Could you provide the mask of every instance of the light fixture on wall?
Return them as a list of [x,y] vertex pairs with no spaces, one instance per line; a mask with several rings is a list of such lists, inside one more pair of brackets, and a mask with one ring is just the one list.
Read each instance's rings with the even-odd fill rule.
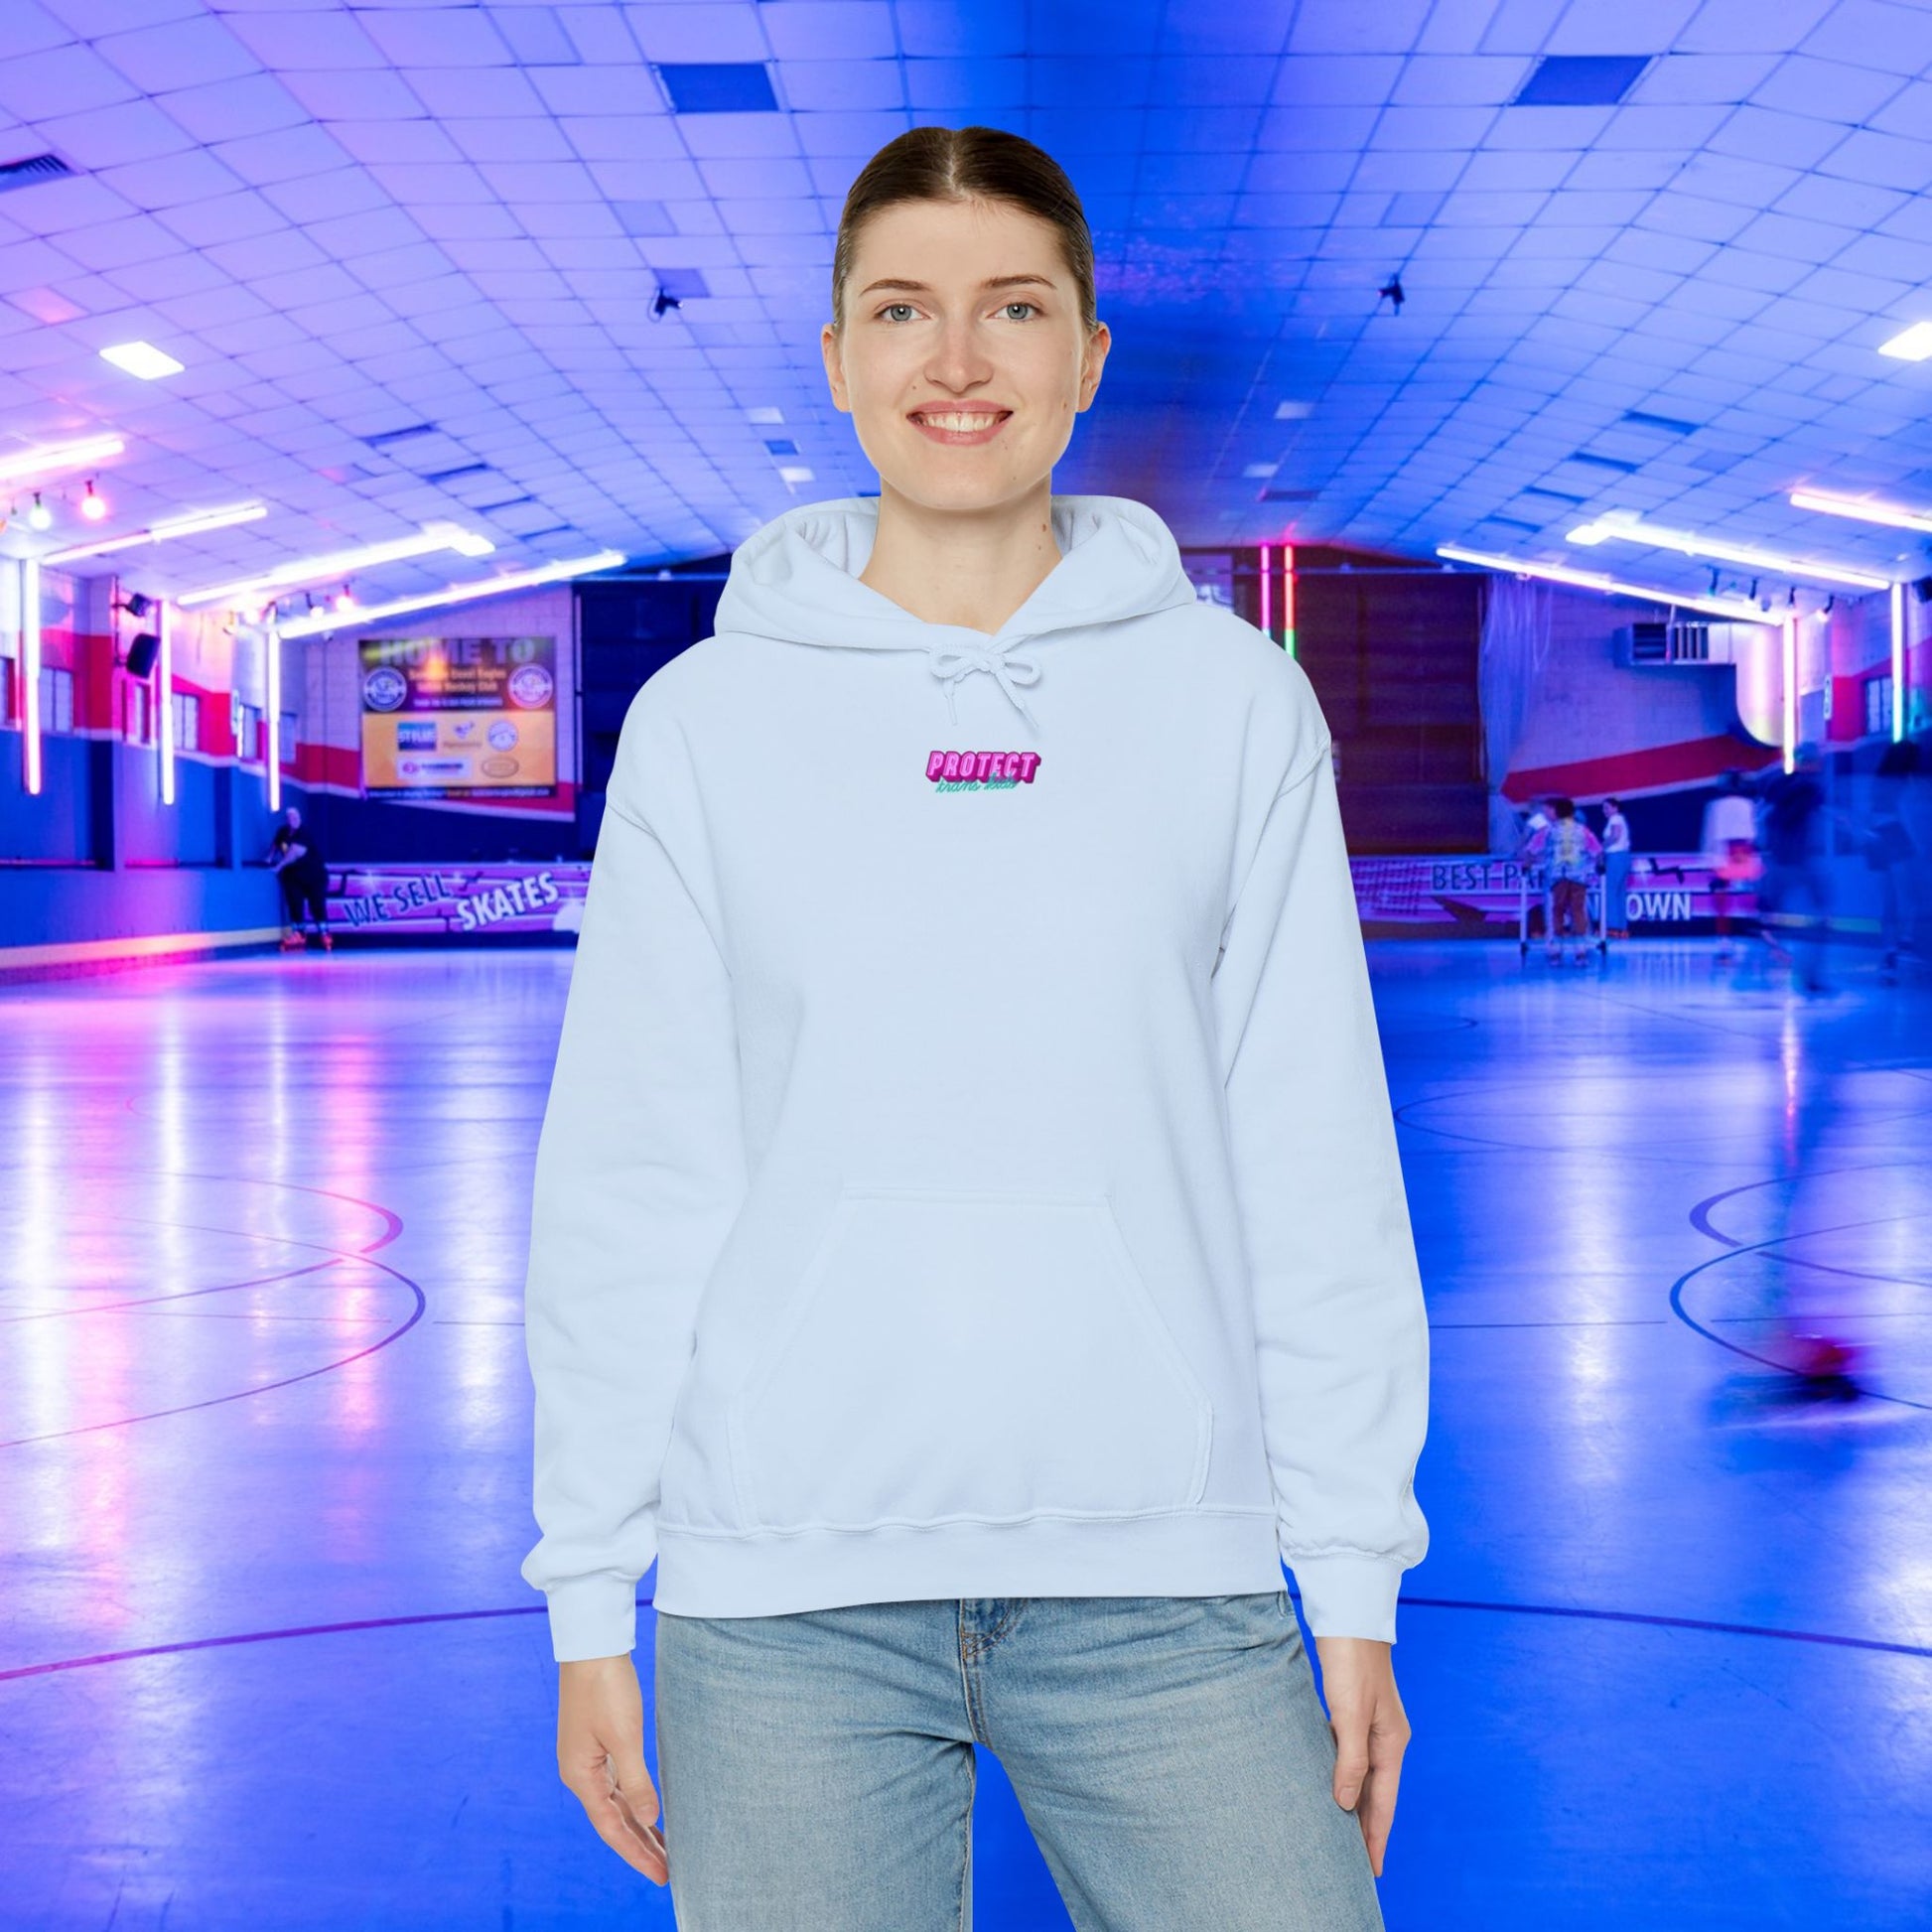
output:
[[348,623],[376,622],[395,617],[564,581],[595,572],[616,569],[627,561],[624,553],[609,549],[587,557],[449,587],[445,590],[352,609],[346,614],[326,610],[282,623],[278,628],[281,638],[291,639],[331,632]]
[[1757,569],[1874,591],[1886,589],[1892,580],[1840,565],[1796,559],[1756,547],[1650,523],[1633,512],[1609,512],[1569,530],[1566,541],[1590,547],[1606,541],[1622,541],[1641,547],[1668,549],[1688,557],[1715,559]]

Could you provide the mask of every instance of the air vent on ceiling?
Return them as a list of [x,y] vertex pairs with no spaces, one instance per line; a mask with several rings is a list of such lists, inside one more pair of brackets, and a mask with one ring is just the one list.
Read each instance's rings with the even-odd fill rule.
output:
[[442,484],[462,478],[481,475],[489,472],[491,466],[485,463],[476,462],[430,473],[423,473],[421,480],[429,483]]
[[1660,433],[1674,435],[1687,435],[1695,433],[1702,425],[1684,420],[1640,410],[1626,410],[1621,417],[1621,422],[1636,428],[1652,430]]
[[1539,485],[1527,486],[1518,493],[1523,497],[1573,506],[1581,506],[1589,500],[1587,496]]
[[360,438],[370,448],[385,448],[410,439],[437,433],[437,425],[425,422],[414,424]]
[[1541,535],[1542,525],[1518,518],[1501,514],[1495,514],[1481,520],[1485,528],[1504,528],[1533,535]]
[[1510,104],[1559,106],[1616,104],[1624,99],[1650,63],[1650,56],[1546,56],[1532,71]]
[[537,500],[533,495],[527,493],[485,504],[474,505],[478,514],[489,514],[511,508],[533,503]]
[[15,190],[73,175],[75,171],[54,154],[45,153],[40,155],[0,164],[0,192]]
[[1260,491],[1257,500],[1268,502],[1308,503],[1316,500],[1319,491],[1311,488],[1278,487],[1269,484]]
[[777,111],[777,104],[767,69],[761,63],[711,64],[707,63],[657,64],[656,71],[676,113],[760,112]]
[[1640,468],[1639,464],[1583,451],[1577,451],[1564,461],[1579,464],[1622,474],[1633,474]]

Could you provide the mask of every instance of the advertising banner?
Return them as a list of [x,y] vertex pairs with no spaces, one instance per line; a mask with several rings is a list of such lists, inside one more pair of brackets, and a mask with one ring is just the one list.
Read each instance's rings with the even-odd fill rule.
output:
[[443,866],[392,864],[331,868],[327,912],[336,927],[399,936],[443,936],[477,938],[580,930],[590,867],[587,861],[546,864],[522,862]]
[[[1462,855],[1353,859],[1350,863],[1360,919],[1366,930],[1395,936],[1431,930],[1475,936],[1514,936],[1524,888],[1522,869],[1506,858]],[[1690,930],[1715,917],[1714,873],[1702,854],[1636,854],[1626,882],[1624,920],[1632,936]],[[1740,891],[1729,896],[1731,912],[1749,915],[1755,903],[1752,894]],[[1540,905],[1541,897],[1532,888],[1532,902]]]
[[365,639],[360,639],[362,789],[371,796],[470,797],[548,796],[556,787],[556,648],[553,636]]

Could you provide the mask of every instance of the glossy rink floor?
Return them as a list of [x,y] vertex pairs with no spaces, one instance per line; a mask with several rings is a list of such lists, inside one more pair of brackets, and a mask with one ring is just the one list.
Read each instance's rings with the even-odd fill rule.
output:
[[[526,1184],[570,961],[564,953],[342,953],[205,964],[0,992],[0,1925],[10,1928],[389,1928],[671,1926],[669,1898],[605,1853],[553,1776],[553,1673],[537,1602],[515,1574],[527,1545],[527,1390],[518,1313]],[[1932,1922],[1932,998],[1924,975],[1890,991],[1849,958],[1836,996],[1802,1003],[1773,975],[1716,967],[1708,945],[1627,947],[1599,973],[1468,944],[1376,948],[1377,991],[1436,1333],[1434,1425],[1418,1482],[1436,1538],[1403,1611],[1397,1668],[1416,1730],[1382,1895],[1395,1929],[1921,1927]],[[975,1861],[981,1932],[1068,1925],[997,1762],[982,1753]],[[1865,1394],[1806,1402],[1763,1361],[1779,1310],[1859,1344]],[[644,1615],[638,1662],[648,1694],[652,1619]]]

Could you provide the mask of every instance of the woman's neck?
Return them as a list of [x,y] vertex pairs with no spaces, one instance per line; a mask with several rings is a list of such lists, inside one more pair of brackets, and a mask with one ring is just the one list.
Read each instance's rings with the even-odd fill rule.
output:
[[871,556],[859,579],[919,620],[994,633],[1017,612],[1061,558],[1050,522],[1050,483],[1019,500],[979,512],[940,511],[915,503],[882,483],[877,534]]

